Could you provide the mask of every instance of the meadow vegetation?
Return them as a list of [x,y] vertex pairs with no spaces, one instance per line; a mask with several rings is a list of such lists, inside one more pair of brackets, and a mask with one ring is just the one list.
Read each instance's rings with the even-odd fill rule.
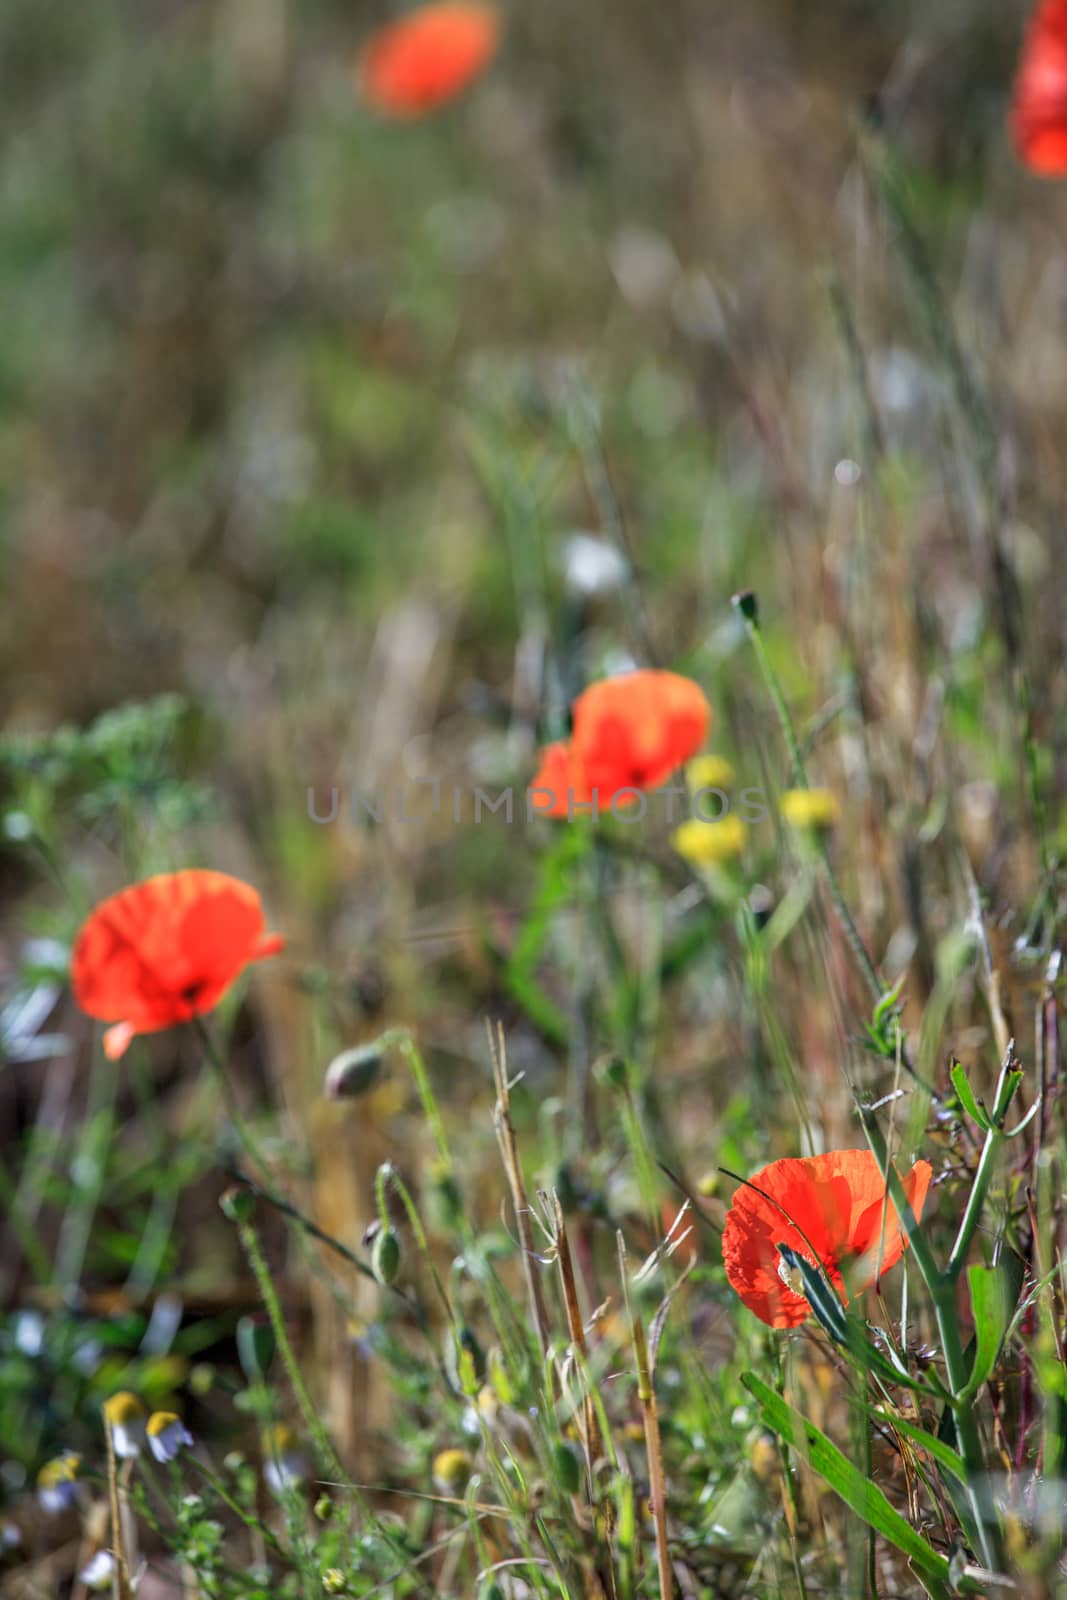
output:
[[[1067,669],[1064,656],[1067,196],[1012,151],[1008,115],[1022,5],[794,0],[538,0],[477,35],[477,81],[418,117],[373,102],[356,55],[386,11],[331,0],[103,0],[67,8],[10,0],[0,15],[0,294],[0,594],[0,1597],[305,1600],[322,1594],[491,1600],[857,1600],[1066,1595],[1067,1395],[1062,1042]],[[112,949],[83,932],[111,895],[192,868],[251,886],[212,908],[131,1035],[108,1035]],[[173,898],[137,909],[136,950],[170,949]],[[525,800],[548,771],[577,785],[573,816]],[[589,772],[638,801],[589,811]],[[182,877],[183,907],[219,883]]]

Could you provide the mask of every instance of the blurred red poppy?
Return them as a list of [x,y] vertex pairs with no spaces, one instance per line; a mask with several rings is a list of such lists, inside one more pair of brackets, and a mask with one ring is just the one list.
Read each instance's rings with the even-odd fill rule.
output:
[[281,936],[267,933],[259,896],[249,885],[218,871],[192,869],[152,877],[109,898],[93,911],[80,930],[73,949],[71,972],[76,1001],[90,1016],[114,1023],[104,1035],[105,1052],[111,1060],[122,1055],[135,1035],[159,1031],[212,1009],[248,963],[279,952],[285,944]]
[[538,794],[548,796],[548,803],[543,805],[537,800],[532,801],[533,808],[538,815],[553,817],[567,817],[572,806],[587,803],[591,797],[583,776],[576,766],[570,745],[565,742],[555,742],[542,751],[539,769],[530,787],[531,796]]
[[429,4],[376,31],[363,49],[357,67],[358,84],[363,98],[378,111],[395,118],[417,118],[452,100],[486,69],[496,53],[500,31],[499,15],[492,6],[468,0],[444,0],[440,3]]
[[1011,130],[1014,143],[1021,161],[1036,173],[1045,176],[1067,176],[1067,0],[1042,0],[1030,20],[1025,35],[1015,80],[1011,111]]
[[702,746],[711,725],[711,709],[703,692],[694,681],[664,670],[639,670],[597,682],[583,692],[574,703],[571,741],[548,746],[542,753],[542,764],[531,788],[552,791],[552,806],[535,807],[542,815],[568,816],[568,794],[572,806],[590,801],[595,791],[599,806],[607,808],[617,796],[619,805],[633,804],[640,792],[658,787]]
[[[810,1158],[786,1159],[771,1163],[736,1191],[726,1221],[721,1245],[728,1279],[746,1306],[770,1327],[788,1328],[800,1325],[810,1313],[799,1272],[790,1270],[777,1248],[784,1243],[813,1265],[820,1265],[845,1299],[844,1269],[855,1292],[867,1286],[899,1261],[906,1242],[892,1202],[886,1202],[886,1187],[877,1161],[870,1149],[830,1151]],[[921,1217],[932,1172],[929,1162],[919,1160],[901,1182],[915,1218]]]

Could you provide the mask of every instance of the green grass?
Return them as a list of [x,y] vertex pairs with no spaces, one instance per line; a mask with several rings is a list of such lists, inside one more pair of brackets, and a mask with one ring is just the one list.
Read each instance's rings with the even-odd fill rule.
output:
[[[509,13],[504,54],[485,82],[437,118],[400,128],[371,120],[351,94],[350,60],[371,19],[333,2],[213,0],[145,8],[108,0],[65,21],[20,2],[0,23],[11,88],[0,111],[0,274],[9,331],[0,358],[0,705],[0,1520],[20,1533],[0,1554],[0,1596],[69,1594],[119,1508],[121,1550],[151,1596],[591,1597],[759,1600],[1064,1593],[1063,1114],[1059,1093],[1065,838],[1059,194],[1013,168],[1002,129],[1015,14],[933,19],[902,5],[732,8],[545,5]],[[711,744],[768,806],[731,870],[703,879],[674,853],[662,804],[641,825],[527,823],[520,794],[583,684],[629,661],[688,672],[713,703]],[[69,943],[94,902],[143,875],[188,864],[215,866],[254,882],[289,944],[196,1029],[143,1038],[116,1067],[67,989]],[[901,1266],[847,1309],[812,1276],[813,1318],[792,1333],[760,1325],[727,1285],[719,1239],[735,1183],[777,1157],[884,1144],[935,1167],[930,1201]],[[108,1462],[101,1406],[117,1390],[183,1416],[197,1443],[174,1462]],[[441,780],[443,808],[418,823],[308,820],[306,790],[394,794],[420,775]],[[800,840],[777,815],[799,761],[842,811],[825,841]],[[626,580],[591,597],[566,580],[566,540],[588,529],[625,555]],[[327,1101],[322,1081],[336,1053],[385,1038],[379,1071],[358,1100]],[[74,1508],[49,1517],[34,1492],[39,1469],[68,1449],[82,1457]],[[471,795],[512,784],[516,814],[472,820]],[[758,596],[755,636],[730,596]],[[881,92],[882,131],[857,114]]]

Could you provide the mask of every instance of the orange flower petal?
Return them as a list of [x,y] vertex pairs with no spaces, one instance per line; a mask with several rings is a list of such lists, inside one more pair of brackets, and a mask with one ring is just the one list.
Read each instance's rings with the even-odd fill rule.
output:
[[1011,133],[1020,160],[1034,172],[1047,177],[1067,176],[1067,0],[1043,0],[1034,13],[1026,30],[1014,85],[1010,118]]
[[136,1029],[128,1022],[121,1022],[107,1029],[103,1036],[103,1044],[105,1055],[108,1059],[114,1061],[120,1059],[125,1053],[136,1034]]
[[641,670],[600,681],[583,692],[574,704],[572,750],[590,790],[597,789],[602,806],[610,804],[612,796],[624,789],[649,790],[660,785],[702,746],[711,726],[711,709],[701,688],[691,680],[667,671]]
[[357,67],[357,80],[362,97],[379,112],[395,118],[417,118],[456,98],[491,63],[499,44],[500,16],[491,5],[463,0],[449,0],[445,3],[428,4],[374,33],[362,52]]
[[283,947],[279,935],[267,935],[259,897],[249,885],[219,872],[195,869],[156,876],[120,892],[97,907],[80,930],[72,954],[71,973],[75,997],[83,1010],[102,1021],[122,1020],[105,1036],[105,1050],[113,1060],[123,1053],[134,1034],[157,1031],[211,1010],[248,963]]
[[532,810],[538,815],[549,817],[567,817],[572,807],[590,800],[590,791],[574,759],[571,747],[566,742],[556,742],[542,750],[540,767],[528,790]]
[[[868,1286],[877,1271],[888,1271],[899,1259],[906,1243],[893,1206],[885,1203],[885,1188],[876,1159],[870,1150],[841,1150],[806,1158],[780,1160],[770,1164],[737,1190],[725,1223],[722,1245],[728,1279],[745,1304],[768,1325],[779,1328],[799,1326],[811,1312],[807,1300],[786,1279],[778,1246],[784,1243],[813,1264],[821,1265],[844,1297],[843,1266],[859,1288]],[[930,1164],[920,1160],[903,1180],[905,1192],[916,1217],[921,1215],[931,1176]]]
[[573,708],[573,733],[569,743],[556,743],[542,752],[541,767],[530,789],[551,790],[553,806],[533,805],[546,816],[569,816],[568,793],[572,805],[589,802],[595,794],[600,811],[621,809],[637,803],[643,791],[659,786],[703,744],[711,725],[711,710],[701,688],[691,680],[667,671],[639,670],[595,683],[578,697]]

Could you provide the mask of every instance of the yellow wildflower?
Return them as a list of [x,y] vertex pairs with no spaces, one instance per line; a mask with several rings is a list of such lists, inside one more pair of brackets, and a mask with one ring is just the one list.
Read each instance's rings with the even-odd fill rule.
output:
[[785,791],[781,796],[780,805],[781,815],[793,828],[823,831],[831,829],[839,818],[840,810],[836,797],[830,790],[822,788],[798,788]]
[[735,773],[731,764],[723,757],[713,754],[702,754],[692,759],[685,767],[685,779],[690,794],[695,794],[706,789],[728,790],[735,781]]
[[716,821],[704,821],[697,818],[689,819],[678,827],[672,835],[672,843],[675,850],[692,865],[699,867],[720,865],[742,854],[747,841],[747,827],[741,819],[730,814]]

